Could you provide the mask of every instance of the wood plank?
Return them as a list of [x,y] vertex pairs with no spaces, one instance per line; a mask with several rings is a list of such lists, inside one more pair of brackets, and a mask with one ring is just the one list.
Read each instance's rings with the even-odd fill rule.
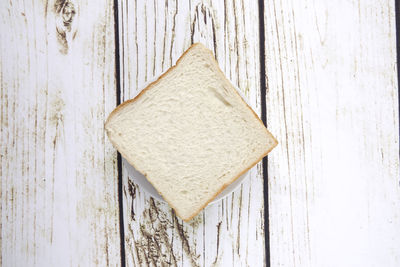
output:
[[1,266],[115,266],[121,264],[118,211],[116,154],[104,133],[103,124],[106,116],[115,106],[115,73],[114,18],[112,2],[108,1],[28,1],[19,0],[15,1],[0,1],[0,24],[1,142],[0,152],[1,158],[0,174],[1,178]]
[[[165,71],[174,64],[181,54],[194,42],[202,42],[213,50],[222,69],[231,80],[240,87],[256,111],[260,114],[260,91],[258,7],[254,1],[228,1],[224,3],[219,1],[154,1],[125,1],[119,3],[120,32],[121,80],[122,88],[121,101],[132,98],[151,78]],[[166,203],[155,200],[137,185],[124,166],[123,171],[124,214],[126,257],[127,266],[158,266],[170,264],[174,266],[265,266],[263,190],[262,168],[259,164],[256,170],[251,172],[251,176],[236,192],[217,204],[208,207],[190,223],[185,223],[178,219]]]
[[281,142],[268,160],[271,261],[271,266],[400,266],[400,210],[398,90],[396,72],[396,53],[394,1],[307,1],[264,1],[267,102],[267,125]]

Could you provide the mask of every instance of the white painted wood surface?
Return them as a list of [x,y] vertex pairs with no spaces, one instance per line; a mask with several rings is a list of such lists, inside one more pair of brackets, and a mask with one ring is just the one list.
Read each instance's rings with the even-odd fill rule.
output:
[[[172,66],[185,50],[194,42],[202,42],[213,50],[222,69],[231,80],[241,88],[257,112],[261,112],[260,97],[260,90],[258,6],[256,2],[234,1],[215,1],[121,1],[119,6],[122,100],[131,99],[149,79],[162,73]],[[127,266],[158,266],[170,264],[174,266],[265,266],[263,190],[262,169],[259,164],[257,170],[252,172],[250,179],[246,180],[241,188],[219,203],[208,207],[190,223],[185,223],[178,219],[167,204],[155,201],[134,182],[124,169],[123,179],[124,189],[124,215],[126,258]]]
[[282,1],[264,1],[267,100],[267,125],[281,143],[268,160],[271,262],[271,266],[400,266],[400,198],[398,92],[396,73],[396,54],[394,1]]
[[110,1],[51,1],[0,1],[0,25],[1,143],[0,147],[1,163],[0,169],[1,183],[1,251],[0,264],[5,267],[18,266],[116,266],[120,264],[120,245],[118,211],[116,153],[105,136],[103,125],[105,117],[116,105],[115,85],[114,26],[113,6]]
[[[397,82],[394,1],[312,1],[273,0],[264,2],[266,77],[267,126],[281,143],[270,155],[268,159],[271,266],[400,266],[400,194],[398,93]],[[116,153],[104,134],[103,122],[116,103],[114,14],[112,1],[57,0],[47,1],[0,1],[0,195],[0,250],[0,266],[119,266],[121,261],[117,187],[118,174]],[[221,67],[228,77],[243,90],[257,112],[261,112],[259,41],[259,6],[255,1],[122,1],[118,1],[122,100],[131,98],[146,81],[168,69],[191,43],[201,41],[214,51]],[[153,200],[135,184],[123,168],[123,200],[126,266],[264,266],[266,262],[264,247],[264,214],[262,168],[260,164],[240,189],[219,204],[208,207],[188,225],[178,219],[167,205]]]

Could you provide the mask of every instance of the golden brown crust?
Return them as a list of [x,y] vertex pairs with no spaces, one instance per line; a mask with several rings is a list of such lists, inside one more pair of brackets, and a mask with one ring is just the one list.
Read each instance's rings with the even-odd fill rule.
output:
[[274,148],[277,146],[278,142],[275,138],[266,128],[263,123],[258,116],[253,110],[243,99],[232,85],[220,68],[211,51],[205,47],[200,43],[195,43],[185,51],[177,61],[175,65],[170,68],[164,73],[155,81],[151,83],[138,94],[135,98],[128,100],[124,102],[112,111],[108,117],[105,124],[105,128],[107,128],[107,125],[112,118],[113,117],[128,104],[133,102],[140,98],[143,94],[146,91],[161,81],[162,78],[177,66],[183,57],[192,49],[197,46],[201,46],[209,53],[214,64],[216,68],[219,72],[225,81],[231,88],[237,94],[241,100],[251,111],[254,117],[263,125],[265,130],[269,136],[273,139],[274,143],[264,154],[237,175],[230,181],[227,183],[223,184],[219,191],[212,196],[205,204],[194,212],[190,217],[186,218],[180,215],[178,211],[162,194],[153,184],[149,178],[148,180],[147,174],[137,169],[133,162],[129,161],[127,157],[121,151],[116,143],[112,139],[107,131],[109,138],[112,143],[127,161],[137,170],[143,174],[146,178],[153,186],[157,191],[168,203],[175,211],[178,216],[179,217],[186,222],[190,221],[194,217],[200,213],[209,203],[229,185],[231,184],[260,161],[263,158]]

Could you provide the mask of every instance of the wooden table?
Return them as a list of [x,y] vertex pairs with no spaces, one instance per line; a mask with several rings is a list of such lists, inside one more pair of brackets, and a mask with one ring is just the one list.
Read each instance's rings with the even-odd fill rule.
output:
[[[400,266],[400,202],[398,85],[396,59],[395,4],[393,0],[339,1],[284,0],[246,1],[168,1],[54,0],[50,1],[4,0],[0,2],[0,27],[1,179],[0,260],[2,266],[255,266]],[[238,85],[280,144],[256,169],[238,190],[222,201],[208,207],[190,223],[183,223],[165,203],[154,200],[129,177],[123,162],[106,137],[103,126],[106,117],[119,103],[132,97],[151,78],[167,70],[193,42],[201,42],[212,49],[225,75]]]

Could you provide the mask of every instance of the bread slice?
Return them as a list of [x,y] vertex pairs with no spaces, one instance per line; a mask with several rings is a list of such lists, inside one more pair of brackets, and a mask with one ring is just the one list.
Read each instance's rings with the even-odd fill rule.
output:
[[256,114],[243,100],[221,71],[211,51],[200,44],[194,44],[182,55],[177,64],[148,86],[136,97],[121,104],[110,114],[105,126],[109,139],[127,161],[142,173],[184,221],[188,221],[196,215],[226,187],[270,152],[277,144],[276,139],[270,134]]

